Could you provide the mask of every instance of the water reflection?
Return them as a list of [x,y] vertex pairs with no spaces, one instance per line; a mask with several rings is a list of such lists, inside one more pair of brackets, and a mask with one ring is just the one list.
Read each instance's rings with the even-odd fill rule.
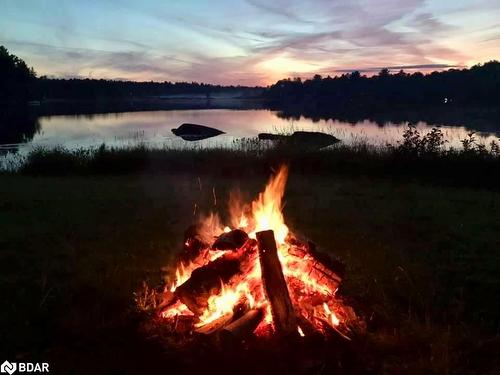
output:
[[298,106],[280,106],[275,108],[278,117],[289,120],[300,120],[302,117],[311,119],[315,124],[324,120],[336,120],[354,125],[362,121],[367,120],[381,127],[392,124],[423,123],[434,126],[438,125],[452,127],[463,127],[471,131],[477,131],[485,133],[496,133],[500,132],[500,111],[498,108],[486,107],[450,107],[444,106],[432,108],[433,107],[417,110],[387,110],[383,112],[372,112],[368,110],[358,111],[340,111],[331,112],[326,108],[305,108]]
[[0,109],[0,155],[4,155],[11,152],[17,152],[20,144],[30,142],[32,141],[36,133],[40,131],[41,127],[38,116],[24,107],[19,107],[21,108]]
[[[195,147],[231,147],[235,139],[246,137],[255,137],[260,133],[290,133],[301,130],[326,132],[335,136],[345,143],[367,142],[376,145],[399,142],[409,120],[395,117],[401,121],[389,121],[386,117],[363,119],[348,118],[344,119],[309,118],[302,115],[291,115],[285,112],[263,109],[240,110],[224,109],[184,109],[119,113],[70,115],[43,115],[38,118],[26,111],[3,112],[0,118],[0,142],[5,150],[29,149],[34,146],[63,146],[71,149],[83,147],[96,147],[103,143],[108,145],[125,147],[145,143],[152,147],[170,147],[174,148]],[[419,130],[425,131],[436,125],[443,125],[442,130],[449,146],[459,147],[461,139],[466,138],[471,126],[467,119],[458,119],[451,122],[431,122],[419,121],[415,114],[413,122]],[[184,123],[201,124],[215,128],[225,133],[214,138],[197,140],[196,142],[186,142],[173,134],[171,130]],[[486,130],[475,135],[480,141],[487,143],[497,138],[498,130],[494,129],[498,123],[492,123],[484,118],[476,123],[479,129]],[[439,119],[441,115],[433,114]]]

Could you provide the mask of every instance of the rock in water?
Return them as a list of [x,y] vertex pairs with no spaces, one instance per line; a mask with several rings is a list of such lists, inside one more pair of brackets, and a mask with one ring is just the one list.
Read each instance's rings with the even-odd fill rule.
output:
[[258,139],[261,140],[273,140],[271,141],[280,140],[285,140],[290,137],[286,135],[275,134],[269,133],[259,133],[258,135]]
[[183,123],[179,128],[173,129],[172,128],[172,132],[176,135],[187,141],[195,141],[204,139],[216,136],[224,133],[224,132],[214,128],[202,125],[186,123]]
[[341,141],[339,139],[329,134],[318,132],[295,131],[290,138],[290,141],[295,144],[308,147],[321,148],[329,146],[337,143]]
[[325,147],[341,142],[341,140],[331,135],[325,133],[317,132],[297,131],[290,135],[285,135],[266,133],[258,133],[258,139],[261,140],[282,141],[285,145],[289,144],[303,148],[310,148],[317,149]]

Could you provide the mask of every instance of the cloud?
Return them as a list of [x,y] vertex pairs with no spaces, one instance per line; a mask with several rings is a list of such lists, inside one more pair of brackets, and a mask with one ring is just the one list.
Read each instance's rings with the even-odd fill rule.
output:
[[80,47],[65,47],[41,43],[14,41],[2,41],[8,46],[18,46],[27,47],[27,53],[32,57],[27,59],[28,63],[32,59],[39,61],[41,66],[50,66],[52,71],[43,71],[38,73],[67,78],[76,77],[84,77],[101,78],[98,73],[105,74],[104,78],[113,79],[122,78],[144,80],[153,78],[159,80],[175,80],[181,66],[192,64],[193,60],[188,60],[165,54],[154,54],[142,51],[111,51]]
[[407,24],[407,26],[413,27],[419,30],[419,32],[430,34],[442,33],[454,30],[452,26],[439,21],[436,17],[429,13],[419,13],[414,16]]
[[299,16],[291,10],[293,7],[293,1],[285,2],[277,0],[273,1],[261,0],[246,0],[247,3],[266,13],[270,13],[279,16],[288,20],[295,21],[303,23],[311,23],[311,21],[305,19]]
[[260,45],[253,48],[252,51],[258,53],[265,53],[274,54],[288,51],[297,52],[298,55],[313,51],[324,51],[322,44],[336,39],[340,39],[342,34],[340,31],[328,31],[330,32],[306,33],[299,34],[297,33],[291,33],[288,35],[275,36],[271,42],[263,43]]
[[352,72],[357,71],[361,73],[371,73],[378,72],[383,69],[388,69],[391,71],[398,70],[415,70],[420,71],[437,70],[441,70],[453,68],[463,68],[463,66],[444,64],[416,64],[414,65],[400,65],[380,67],[374,67],[352,68],[346,68],[329,70],[325,70],[325,72],[348,73]]

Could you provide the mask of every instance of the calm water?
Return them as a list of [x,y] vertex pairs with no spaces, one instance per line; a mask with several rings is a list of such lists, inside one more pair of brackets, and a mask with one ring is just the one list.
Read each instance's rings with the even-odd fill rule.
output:
[[[288,132],[296,130],[321,131],[331,133],[346,143],[364,141],[375,145],[400,142],[407,123],[386,123],[383,127],[367,120],[360,121],[355,124],[333,120],[321,120],[314,122],[310,119],[302,117],[296,120],[282,118],[278,116],[278,112],[265,109],[249,110],[215,109],[190,109],[188,110],[177,110],[130,112],[112,114],[47,116],[38,117],[35,121],[37,126],[28,136],[23,136],[23,142],[0,141],[4,154],[7,149],[16,150],[18,154],[23,154],[36,146],[52,147],[61,146],[72,149],[84,147],[96,147],[103,143],[112,146],[131,146],[144,143],[154,147],[230,147],[234,139],[245,137],[254,137],[261,132]],[[175,136],[171,130],[186,122],[206,125],[222,130],[225,134],[212,138],[194,142],[185,141]],[[462,126],[443,126],[442,130],[450,146],[460,146],[460,140],[465,138],[470,130]],[[498,135],[493,133],[477,133],[475,138],[488,144],[491,140],[497,139]],[[423,131],[430,130],[431,126],[421,121],[416,126]]]

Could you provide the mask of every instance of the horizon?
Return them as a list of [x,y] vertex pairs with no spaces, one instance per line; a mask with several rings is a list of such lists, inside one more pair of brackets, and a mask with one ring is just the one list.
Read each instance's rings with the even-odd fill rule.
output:
[[74,1],[58,4],[47,0],[44,5],[34,1],[7,1],[2,3],[4,18],[0,26],[0,42],[12,53],[20,57],[40,75],[57,78],[88,78],[148,82],[196,82],[229,86],[267,86],[281,79],[299,77],[306,80],[317,74],[335,76],[354,71],[370,76],[383,69],[428,73],[455,68],[466,68],[500,58],[500,3],[491,0],[459,1],[445,5],[437,1],[408,0],[402,1],[388,0],[374,6],[368,2],[353,3],[346,0],[334,2],[321,1],[304,3],[297,0],[269,4],[259,0],[224,1],[212,4],[195,1],[172,2],[166,5],[154,0],[139,4],[113,0],[84,6]]

